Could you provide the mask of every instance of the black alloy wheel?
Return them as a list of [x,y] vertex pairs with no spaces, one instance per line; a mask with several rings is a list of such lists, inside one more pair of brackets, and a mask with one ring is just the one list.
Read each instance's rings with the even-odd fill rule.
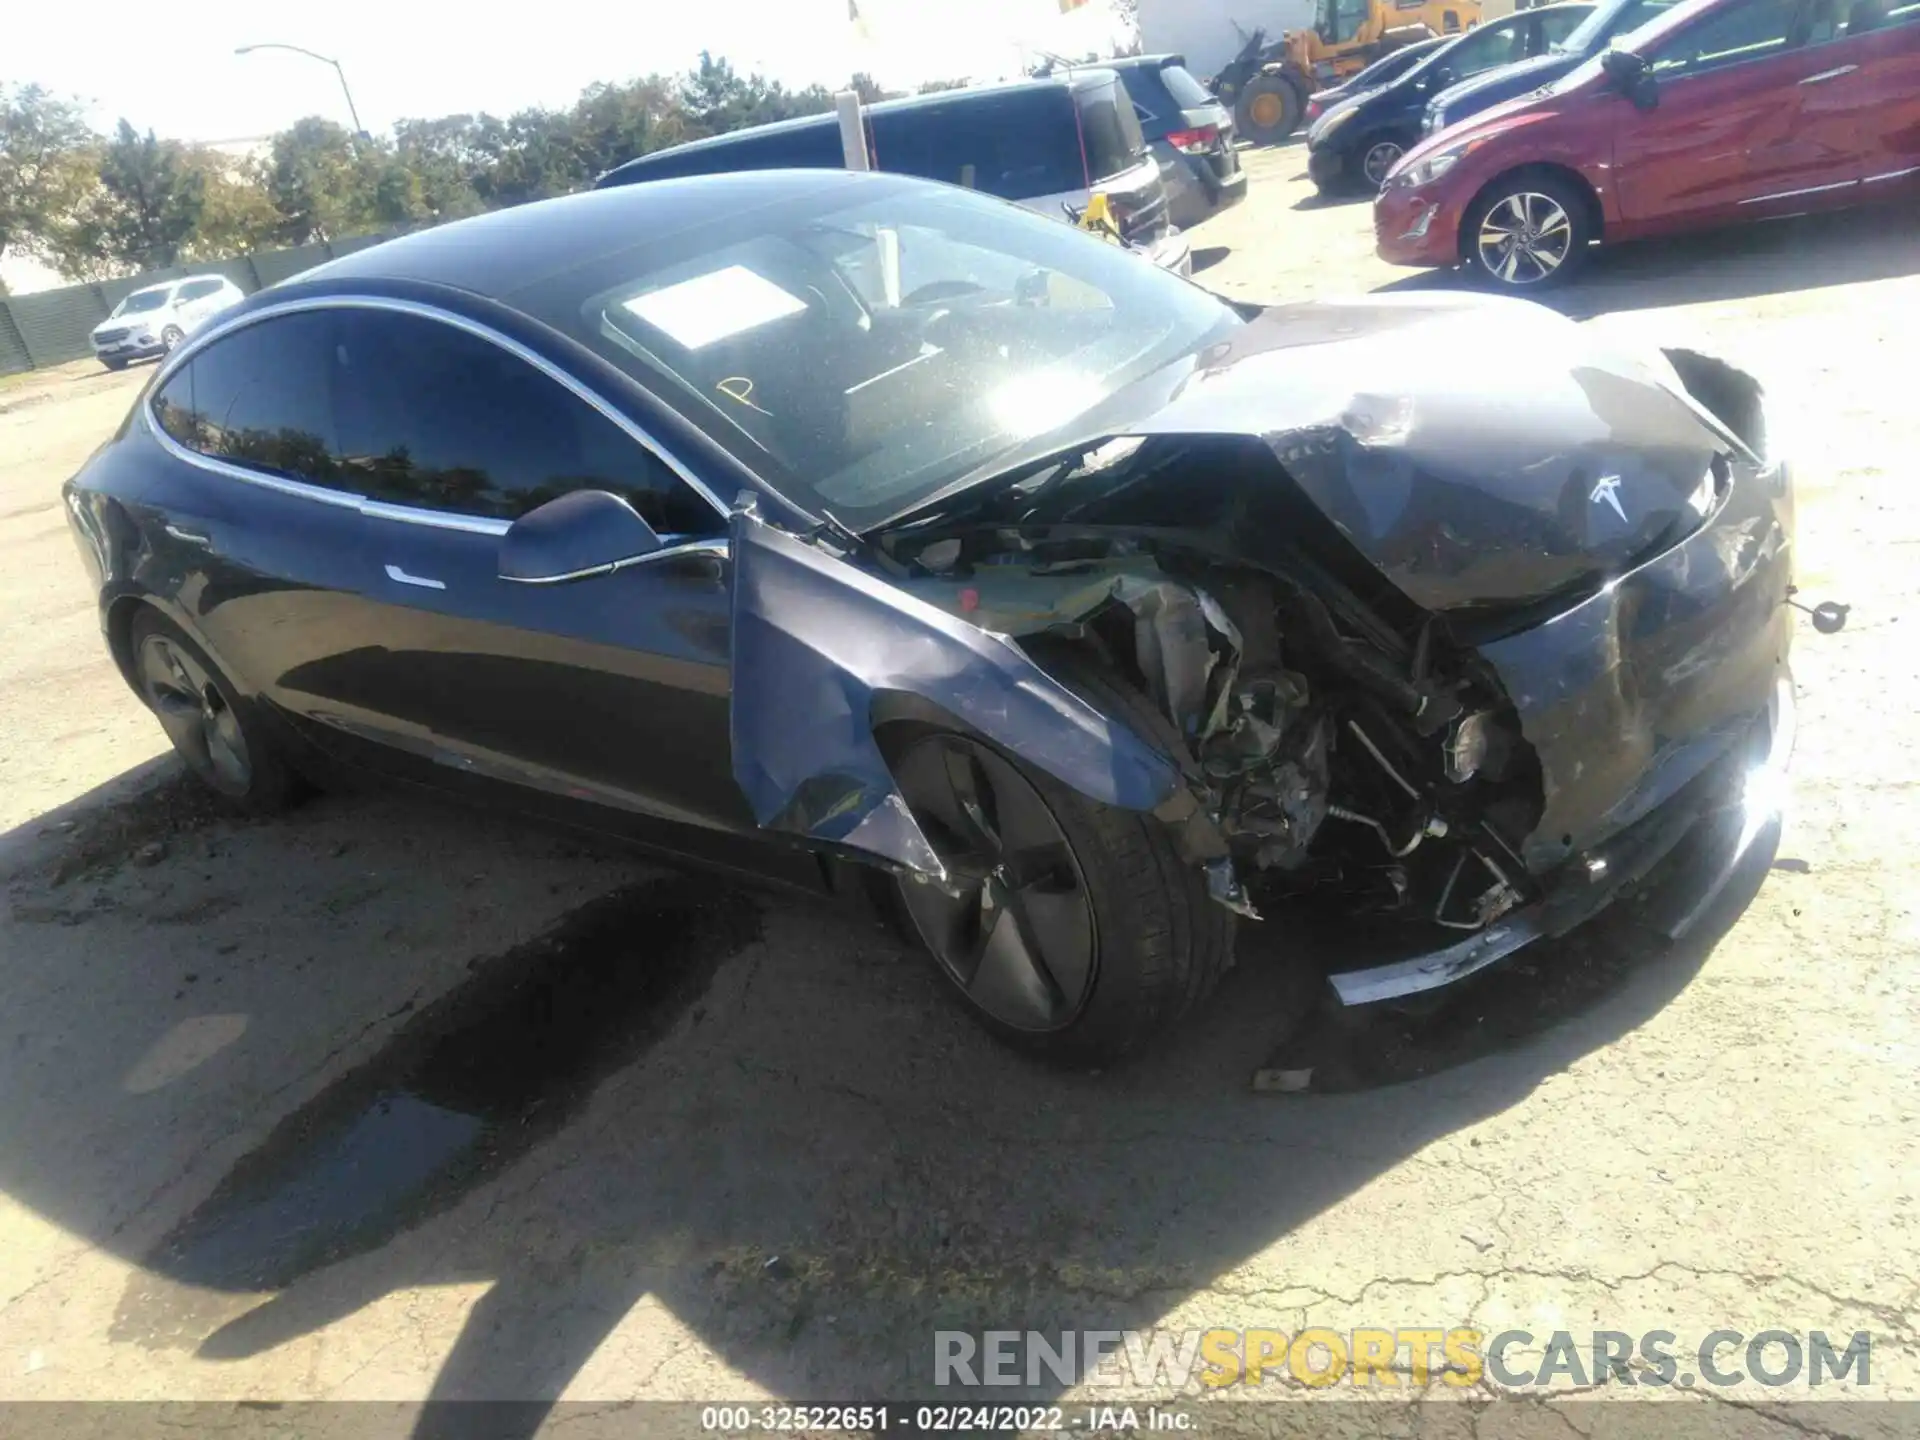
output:
[[904,906],[925,944],[969,1004],[1002,1027],[1037,1036],[1059,1031],[1078,1018],[1094,986],[1098,950],[1093,909],[1083,873],[1063,828],[1037,789],[1005,757],[980,741],[937,732],[915,740],[899,759],[895,772],[902,794],[949,874],[948,883],[908,882],[901,886]]
[[1359,167],[1361,176],[1369,192],[1376,192],[1382,188],[1389,173],[1405,152],[1405,147],[1399,139],[1385,138],[1371,143],[1361,155]]
[[130,635],[135,685],[142,699],[155,714],[173,747],[191,771],[213,790],[242,809],[263,813],[281,809],[299,796],[301,783],[276,749],[259,718],[201,650],[159,614],[148,609],[135,618]]

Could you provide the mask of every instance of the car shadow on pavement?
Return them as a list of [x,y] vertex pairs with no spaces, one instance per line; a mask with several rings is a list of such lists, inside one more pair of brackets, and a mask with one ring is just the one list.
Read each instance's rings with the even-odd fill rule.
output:
[[[1314,977],[1280,925],[1246,927],[1238,964],[1206,1011],[1138,1062],[1103,1074],[1061,1073],[1015,1057],[975,1030],[927,966],[865,912],[641,864],[553,834],[400,796],[328,797],[274,822],[225,819],[164,769],[157,784],[120,783],[0,840],[10,1044],[0,1048],[0,1189],[75,1237],[139,1265],[110,1322],[112,1341],[237,1365],[297,1343],[404,1290],[477,1284],[485,1294],[401,1350],[455,1340],[431,1380],[434,1399],[552,1400],[574,1383],[593,1394],[714,1395],[734,1374],[782,1397],[874,1399],[931,1393],[935,1330],[1125,1328],[1150,1325],[1208,1286],[1231,1291],[1254,1256],[1284,1271],[1289,1238],[1338,1201],[1370,1235],[1355,1264],[1416,1247],[1424,1265],[1469,1272],[1499,1236],[1504,1197],[1458,1132],[1494,1119],[1543,1082],[1644,1023],[1684,988],[1766,876],[1764,853],[1686,944],[1657,942],[1624,907],[1418,1008],[1329,1019]],[[1248,1079],[1283,1037],[1330,1024],[1340,1036],[1327,1094],[1257,1095]],[[379,1342],[334,1331],[301,1371],[320,1394],[347,1399],[368,1367],[387,1393],[425,1386],[359,1357]],[[473,1417],[430,1408],[417,1434],[458,1433]],[[493,1433],[532,1434],[543,1416],[538,1404]],[[622,1327],[640,1305],[667,1316]],[[67,1304],[48,1290],[14,1303]],[[234,1387],[274,1393],[257,1374]]]
[[[1577,320],[1615,312],[1752,298],[1920,274],[1920,247],[1912,239],[1920,230],[1920,202],[1901,201],[1857,210],[1798,217],[1599,248],[1585,273],[1562,288],[1532,296]],[[1391,291],[1457,286],[1462,281],[1447,272],[1423,270],[1376,288]]]

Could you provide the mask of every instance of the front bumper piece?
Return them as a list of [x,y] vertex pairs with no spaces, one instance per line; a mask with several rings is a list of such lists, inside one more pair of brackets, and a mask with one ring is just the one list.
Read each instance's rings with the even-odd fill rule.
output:
[[1791,675],[1781,668],[1765,709],[1725,753],[1661,806],[1622,833],[1564,866],[1559,882],[1545,898],[1452,945],[1402,961],[1333,973],[1328,980],[1341,1004],[1355,1006],[1405,997],[1446,986],[1497,962],[1538,939],[1561,936],[1591,918],[1647,878],[1657,864],[1672,855],[1677,863],[1657,899],[1653,925],[1673,941],[1689,932],[1724,891],[1745,858],[1780,819],[1788,793],[1787,772],[1795,737],[1795,710]]

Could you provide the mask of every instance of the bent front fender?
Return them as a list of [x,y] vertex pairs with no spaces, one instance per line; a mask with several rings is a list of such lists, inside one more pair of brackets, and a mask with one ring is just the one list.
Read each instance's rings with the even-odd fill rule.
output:
[[1013,643],[934,607],[814,545],[773,527],[744,507],[732,516],[731,729],[733,772],[760,826],[848,849],[909,870],[944,878],[944,868],[901,796],[873,733],[876,721],[910,714],[984,737],[1095,802],[1130,810],[1153,811],[1182,789],[1177,761],[1129,728],[1105,716],[1039,668]]

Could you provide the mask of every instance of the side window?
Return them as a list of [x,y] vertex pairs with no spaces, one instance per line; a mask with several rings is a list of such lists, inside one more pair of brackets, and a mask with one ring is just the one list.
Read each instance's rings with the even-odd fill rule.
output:
[[1892,26],[1920,23],[1920,0],[1813,0],[1808,16],[1807,45],[1817,45],[1856,36]]
[[200,453],[277,476],[326,485],[340,483],[329,391],[333,317],[320,311],[279,316],[247,325],[201,350],[153,398],[155,420],[177,442]]
[[1481,30],[1458,44],[1443,63],[1456,80],[1469,78],[1492,68],[1526,58],[1526,32],[1531,20],[1506,21]]
[[176,301],[183,303],[205,298],[219,292],[223,287],[223,282],[218,279],[204,279],[183,283],[176,294]]
[[1676,78],[1784,53],[1791,45],[1795,22],[1800,9],[1799,0],[1743,0],[1737,4],[1710,14],[1668,38],[1650,58],[1652,74]]
[[1624,38],[1666,12],[1679,0],[1633,0],[1615,14],[1609,35]]
[[1580,9],[1562,9],[1554,6],[1543,11],[1538,16],[1542,54],[1552,46],[1563,43],[1585,19],[1588,12]]
[[372,498],[413,507],[511,519],[576,488],[606,489],[623,496],[662,535],[717,532],[722,522],[715,510],[634,438],[554,380],[498,346],[437,320],[376,310],[346,310],[338,313],[335,388],[342,484]]
[[1920,0],[1854,0],[1845,21],[1844,35],[1857,35],[1892,26],[1920,24]]
[[1132,169],[1146,147],[1139,123],[1123,85],[1115,83],[1079,92],[1075,98],[1080,111],[1081,127],[1089,180],[1095,183]]
[[874,163],[882,170],[934,179],[1014,200],[1086,188],[1087,180],[1070,101],[1063,88],[927,106],[874,115]]

